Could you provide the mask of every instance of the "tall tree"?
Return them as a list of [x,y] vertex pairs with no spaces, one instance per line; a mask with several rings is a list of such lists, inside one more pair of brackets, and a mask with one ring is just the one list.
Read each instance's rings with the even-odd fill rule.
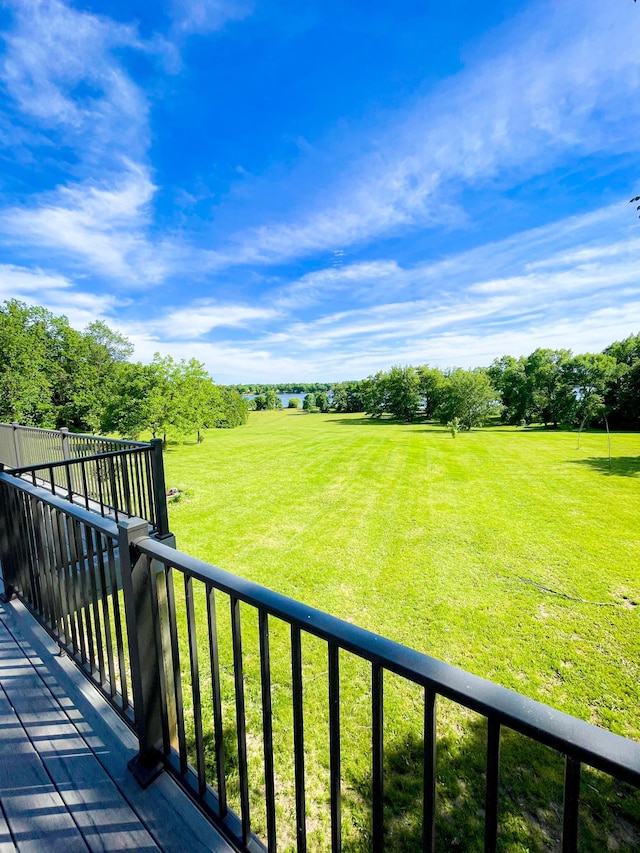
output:
[[462,428],[469,429],[475,426],[482,426],[491,414],[495,412],[498,405],[498,394],[492,385],[488,373],[482,369],[470,370],[456,369],[446,379],[442,397],[437,413],[440,421],[446,424],[458,418]]
[[571,356],[570,350],[555,350],[538,348],[525,359],[525,372],[531,383],[534,417],[546,426],[551,423],[555,429],[561,423],[571,422],[575,411],[576,399],[571,383],[571,373],[569,367]]

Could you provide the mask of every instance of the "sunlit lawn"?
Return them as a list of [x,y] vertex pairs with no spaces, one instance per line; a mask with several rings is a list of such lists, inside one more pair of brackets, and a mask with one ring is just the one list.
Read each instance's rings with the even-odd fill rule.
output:
[[[452,436],[438,425],[409,425],[352,416],[281,411],[252,413],[247,427],[207,432],[205,442],[170,445],[165,456],[167,484],[186,491],[170,509],[171,527],[182,550],[407,645],[626,736],[640,739],[640,718],[637,711],[640,664],[640,434],[614,434],[609,468],[606,434],[583,433],[578,450],[576,433],[496,427]],[[411,850],[419,835],[420,693],[389,678],[385,691],[389,849]],[[483,723],[442,705],[442,812],[439,824],[448,844],[467,850],[481,849],[481,822],[472,777],[482,773]],[[344,833],[347,849],[366,849],[370,675],[365,669],[345,659],[343,702],[346,754],[342,773],[347,810]],[[557,759],[541,757],[538,771],[506,771],[502,784],[503,850],[552,849],[561,818],[533,792]],[[327,849],[326,749],[314,746],[314,731],[323,744],[326,731],[326,651],[310,639],[305,646],[305,719],[309,741],[308,767],[318,769],[310,788],[322,803],[308,807],[311,849]],[[283,640],[281,655],[273,651],[277,749],[287,750],[291,739],[288,648]],[[587,816],[583,823],[584,849],[596,851],[614,830]],[[259,681],[248,664],[249,726],[254,722],[259,743]],[[292,806],[283,792],[278,814],[286,825]],[[247,625],[249,656],[256,637],[253,623]],[[589,787],[604,790],[607,781],[593,776]],[[523,808],[507,808],[523,797],[534,798]],[[554,801],[562,796],[550,780],[546,786]],[[616,850],[635,849],[628,845],[622,832]],[[283,768],[282,791],[290,785]],[[517,746],[506,737],[505,752]],[[260,748],[251,759],[258,767]]]

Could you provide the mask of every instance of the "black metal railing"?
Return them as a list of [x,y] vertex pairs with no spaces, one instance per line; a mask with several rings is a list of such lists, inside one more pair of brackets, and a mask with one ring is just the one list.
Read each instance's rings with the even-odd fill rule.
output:
[[[13,476],[50,489],[53,494],[58,494],[103,516],[112,516],[117,523],[121,517],[137,516],[148,520],[155,532],[167,533],[166,501],[162,500],[164,484],[157,488],[154,471],[155,447],[145,446],[75,459],[11,469],[8,473]],[[161,498],[158,502],[158,491]]]
[[[6,532],[0,543],[0,557],[9,582],[122,711],[134,706],[134,726],[141,744],[137,776],[144,781],[163,763],[240,848],[248,851],[291,847],[306,852],[313,829],[310,813],[326,806],[326,837],[333,852],[342,850],[348,809],[345,756],[369,767],[357,797],[369,799],[369,814],[362,849],[396,849],[389,824],[387,748],[393,735],[385,719],[385,692],[417,689],[421,698],[402,712],[419,726],[420,801],[412,803],[423,829],[414,849],[434,852],[439,808],[438,775],[453,760],[451,748],[442,749],[442,709],[447,705],[485,721],[484,756],[473,783],[483,789],[475,813],[481,815],[485,852],[498,850],[504,796],[499,785],[506,768],[500,749],[509,740],[509,762],[530,762],[530,743],[548,747],[565,762],[561,826],[563,853],[577,851],[583,793],[593,785],[580,783],[587,767],[640,789],[640,744],[592,725],[183,554],[150,536],[146,522],[136,518],[115,522],[68,503],[33,486],[0,473],[0,511]],[[356,705],[366,705],[366,744],[345,734]],[[290,819],[283,806],[286,762],[291,774]],[[320,673],[312,674],[307,649],[313,645],[323,661]],[[552,798],[548,780],[540,773],[538,799]],[[515,731],[524,741],[524,752],[514,752],[510,742]],[[310,715],[323,717],[324,725],[307,725]]]
[[89,676],[119,712],[132,719],[130,668],[119,555],[118,528],[116,522],[70,503],[39,488],[0,473],[0,558],[6,595],[16,591],[28,607]]
[[70,432],[66,427],[56,430],[45,429],[12,423],[13,424],[0,424],[0,460],[8,467],[14,468],[48,463],[97,455],[137,447],[149,447],[147,443]]
[[123,516],[136,516],[148,520],[154,531],[162,535],[169,535],[161,439],[154,439],[147,443],[133,442],[103,437],[71,433],[64,428],[58,431],[23,426],[0,424],[0,464],[8,467],[12,475],[46,487],[51,491],[101,514],[113,516],[116,522]]

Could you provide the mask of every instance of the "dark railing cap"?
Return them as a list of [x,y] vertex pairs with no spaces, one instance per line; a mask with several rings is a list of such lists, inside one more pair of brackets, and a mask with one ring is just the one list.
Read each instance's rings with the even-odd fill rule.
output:
[[134,543],[141,553],[177,569],[234,597],[359,656],[426,687],[514,730],[598,769],[640,787],[640,744],[572,716],[439,660],[390,640],[171,548],[150,537],[145,537]]

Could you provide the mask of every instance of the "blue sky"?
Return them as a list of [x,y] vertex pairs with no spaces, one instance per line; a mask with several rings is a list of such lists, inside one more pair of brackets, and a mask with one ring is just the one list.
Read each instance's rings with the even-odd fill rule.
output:
[[631,0],[537,0],[361,2],[353,0],[216,0],[89,2],[19,0],[1,6],[0,300],[16,298],[65,314],[78,329],[99,317],[132,339],[136,358],[149,361],[154,352],[201,360],[219,382],[357,379],[394,364],[487,365],[502,354],[525,355],[540,345],[593,352],[640,329],[640,222],[628,200],[640,192],[640,7]]

